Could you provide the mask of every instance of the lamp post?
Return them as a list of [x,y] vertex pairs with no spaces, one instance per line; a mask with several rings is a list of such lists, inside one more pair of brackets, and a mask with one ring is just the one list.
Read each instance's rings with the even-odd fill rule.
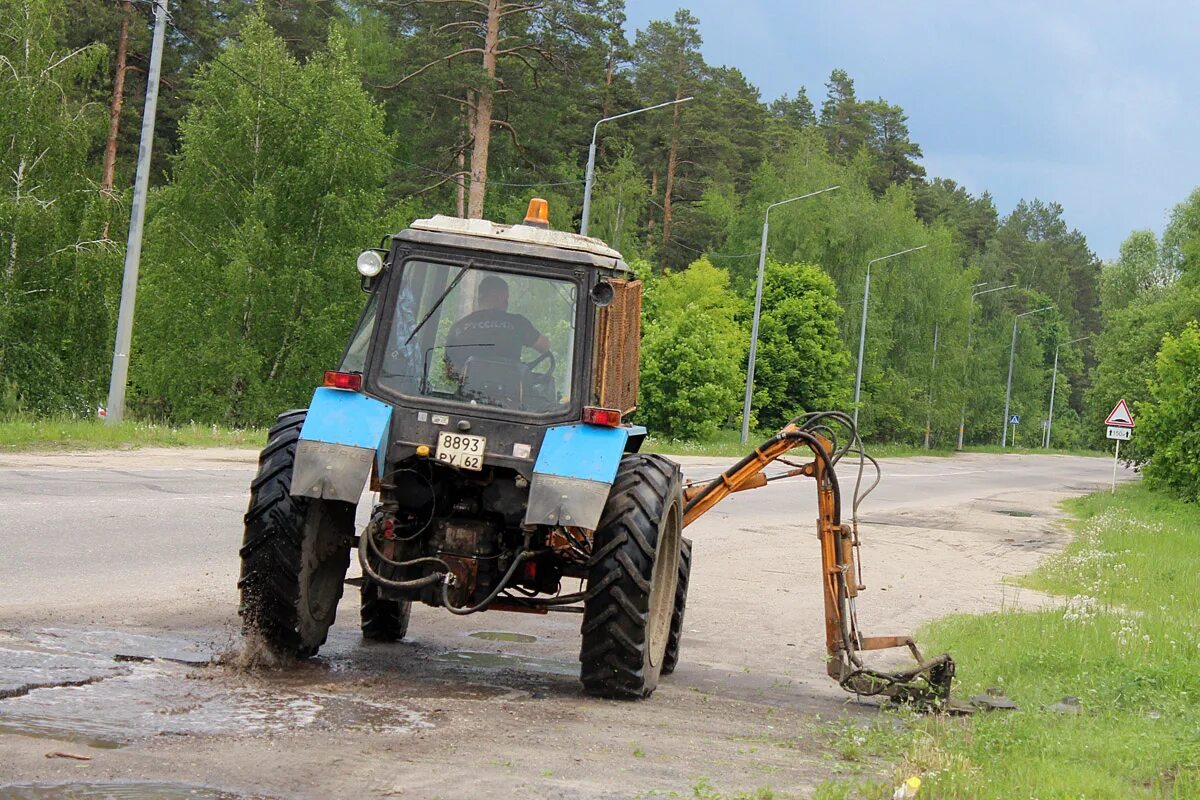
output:
[[128,233],[109,388],[105,417],[106,422],[117,424],[123,421],[136,296],[155,122],[167,17],[167,0],[154,0],[154,25],[142,123]]
[[[974,298],[981,295],[1013,288],[1017,285],[1015,283],[1003,286],[974,292],[970,297],[970,302],[968,316],[968,333],[966,351],[964,359],[963,379],[964,397],[960,417],[960,424],[958,437],[957,450],[961,452],[964,448],[965,418],[967,407],[966,387],[968,379],[968,371],[970,355],[972,344],[972,332],[973,306]],[[987,284],[975,284],[976,287]]]
[[596,143],[598,128],[600,124],[630,116],[687,102],[695,98],[691,96],[665,102],[652,106],[638,109],[603,118],[595,123],[591,140],[585,178],[585,186],[580,231],[581,236],[588,234],[591,199],[594,178],[595,160],[597,147]]
[[1011,389],[1016,340],[1019,321],[1022,317],[1045,312],[1051,310],[1054,306],[1048,306],[1043,308],[1018,314],[1014,319],[1012,337],[1010,348],[1010,359],[1009,363],[1005,405],[1002,434],[1002,448],[1007,446],[1008,425],[1011,395]]
[[861,384],[869,301],[870,277],[870,269],[872,264],[924,249],[928,246],[923,245],[909,248],[868,261],[864,289],[862,316],[860,331],[860,340],[855,382],[853,420],[855,428],[857,429]]
[[1074,339],[1056,346],[1052,378],[1052,383],[1049,404],[1048,418],[1043,440],[1043,447],[1048,449],[1050,445],[1056,388],[1057,368],[1059,355],[1059,351],[1062,346],[1073,344],[1091,338],[1091,335]]
[[924,449],[929,451],[931,444],[931,430],[934,388],[934,382],[936,374],[936,363],[939,338],[939,332],[940,324],[935,321],[933,340],[933,347],[927,409],[927,417],[924,438]]
[[751,405],[762,295],[769,224],[769,213],[773,208],[828,192],[841,187],[836,185],[768,205],[764,217],[760,248],[760,255],[757,274],[756,289],[748,363],[742,420],[741,443],[745,445],[748,441]]

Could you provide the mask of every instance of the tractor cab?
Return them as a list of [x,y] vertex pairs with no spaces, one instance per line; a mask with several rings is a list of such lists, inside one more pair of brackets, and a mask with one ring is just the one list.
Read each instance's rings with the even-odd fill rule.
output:
[[392,238],[388,251],[366,251],[359,261],[364,286],[372,295],[338,372],[361,374],[363,392],[393,407],[388,460],[403,460],[424,446],[434,449],[434,458],[466,470],[481,470],[488,465],[512,467],[530,478],[546,428],[597,421],[616,427],[636,408],[641,286],[619,254],[597,239],[549,229],[546,202],[535,198],[525,220],[516,226],[441,216],[420,220]]

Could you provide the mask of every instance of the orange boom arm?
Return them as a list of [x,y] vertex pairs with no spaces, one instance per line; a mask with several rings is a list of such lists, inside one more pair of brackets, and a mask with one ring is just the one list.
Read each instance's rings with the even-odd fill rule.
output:
[[[836,454],[833,442],[817,430],[826,428],[816,423],[823,415],[807,415],[808,424],[792,422],[745,457],[711,481],[688,484],[684,490],[684,527],[690,524],[730,494],[759,487],[776,480],[801,476],[813,477],[817,484],[818,508],[817,533],[821,554],[828,673],[849,691],[862,695],[882,695],[944,708],[954,672],[953,660],[945,654],[924,661],[911,636],[862,637],[858,630],[854,600],[863,588],[857,557],[859,540],[856,524],[841,523],[841,495],[834,469]],[[903,646],[910,649],[918,665],[907,672],[890,673],[864,668],[859,652]],[[768,477],[763,470],[792,450],[805,445],[813,452],[814,460],[802,465],[784,461],[794,468]]]

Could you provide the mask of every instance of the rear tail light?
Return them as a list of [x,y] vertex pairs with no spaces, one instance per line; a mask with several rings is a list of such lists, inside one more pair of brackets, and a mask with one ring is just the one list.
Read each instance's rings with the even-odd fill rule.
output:
[[326,371],[324,375],[324,386],[329,387],[354,391],[360,390],[362,386],[362,375],[359,373],[332,371]]
[[609,427],[620,427],[622,420],[622,415],[619,410],[596,407],[585,407],[583,410],[582,422],[590,424]]

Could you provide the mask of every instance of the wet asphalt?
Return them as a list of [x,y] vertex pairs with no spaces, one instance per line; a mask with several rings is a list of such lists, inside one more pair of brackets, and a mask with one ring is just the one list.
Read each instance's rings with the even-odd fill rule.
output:
[[[532,616],[492,613],[460,620],[424,607],[415,609],[409,640],[390,647],[365,646],[355,628],[355,589],[348,587],[337,624],[320,658],[282,670],[245,669],[255,661],[237,634],[236,559],[254,454],[238,451],[145,451],[86,455],[0,456],[0,751],[12,737],[47,742],[46,758],[69,762],[74,755],[157,745],[165,741],[278,741],[304,732],[352,739],[420,736],[445,724],[440,704],[549,699],[569,709],[584,703],[577,686],[578,616],[567,614]],[[1023,494],[1077,494],[1103,487],[1111,477],[1111,461],[1073,457],[973,456],[885,461],[886,479],[863,507],[864,525],[950,527],[949,517],[967,507],[1009,526],[1045,512],[1021,505]],[[692,662],[677,675],[693,692],[790,709],[835,713],[841,701],[812,666],[819,663],[820,646],[797,631],[739,658],[716,648],[708,634],[727,612],[705,607],[707,593],[696,588],[688,612],[694,623]],[[747,579],[734,553],[759,546],[788,549],[778,538],[798,528],[807,547],[815,508],[811,485],[801,480],[733,496],[689,530],[714,586],[740,593]],[[35,780],[0,757],[0,797],[47,798],[293,796],[295,788],[271,791],[272,781],[226,791],[228,784],[145,781],[141,775],[115,781]],[[730,462],[726,459],[682,458],[689,477],[710,477]],[[811,663],[795,672],[777,667],[778,651],[799,654]],[[1005,537],[1013,547],[1051,548],[1051,539]],[[591,787],[552,796],[601,797]],[[855,470],[842,467],[842,482],[848,493]],[[751,597],[739,612],[753,618],[757,602]],[[790,595],[791,579],[772,590]],[[774,574],[774,563],[754,567]]]

